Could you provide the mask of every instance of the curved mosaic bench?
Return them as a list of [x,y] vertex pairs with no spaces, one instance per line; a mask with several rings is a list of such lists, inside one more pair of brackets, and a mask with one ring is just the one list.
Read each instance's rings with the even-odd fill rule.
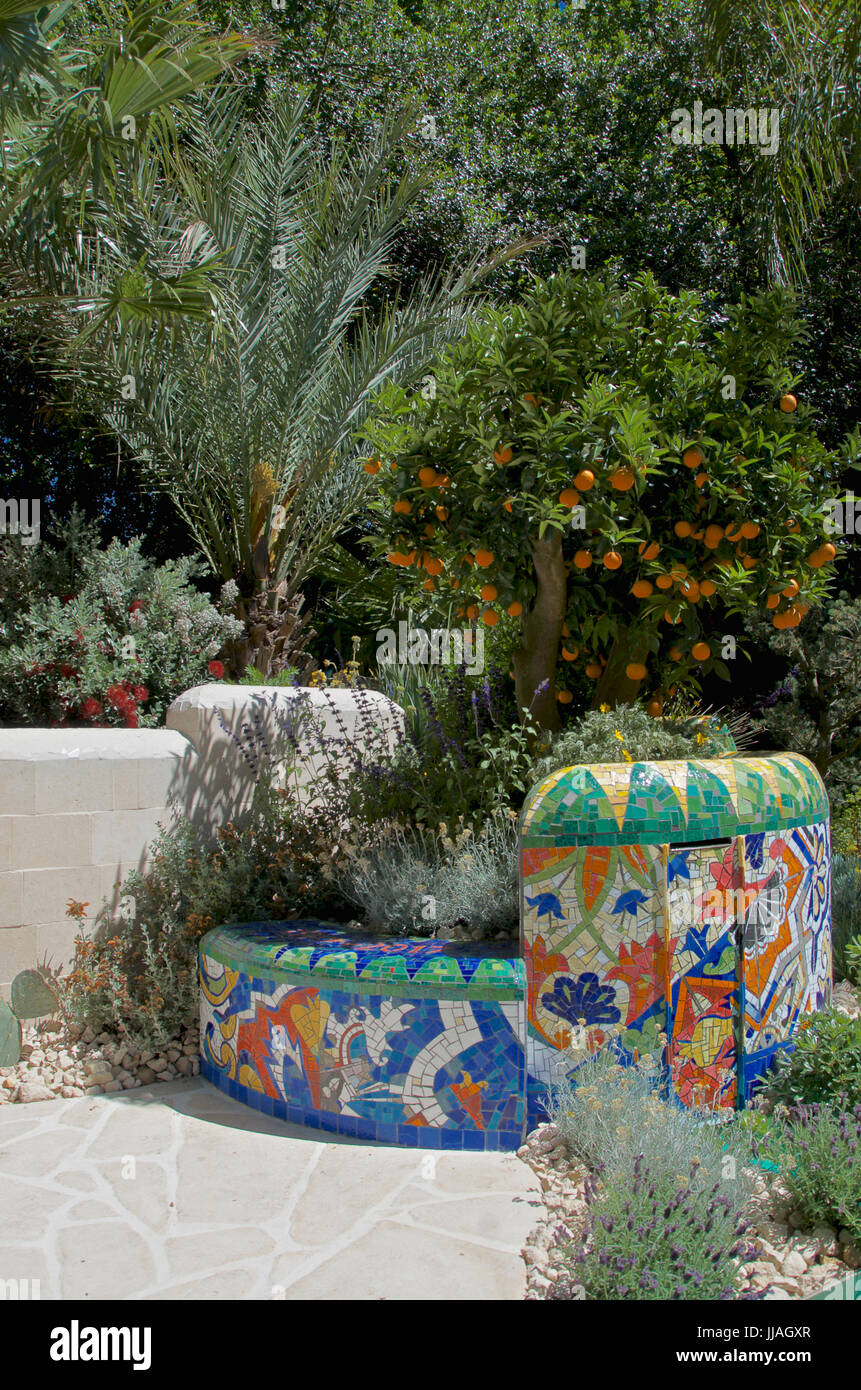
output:
[[525,1097],[523,1030],[525,974],[515,949],[414,939],[381,940],[325,923],[304,921],[226,926],[208,932],[201,943],[201,1075],[233,1097],[281,1119],[360,1138],[434,1149],[512,1149],[522,1143]]
[[612,1042],[623,1062],[655,1049],[663,1033],[668,1088],[682,1106],[741,1107],[778,1051],[792,1047],[794,1033],[831,995],[829,802],[815,767],[797,754],[770,756],[583,766],[556,771],[527,796],[522,821],[520,950],[418,939],[381,940],[316,921],[226,926],[207,933],[200,947],[202,1075],[234,1097],[282,1119],[367,1139],[430,1148],[511,1149],[544,1113],[544,1098],[575,1031],[590,1052]]

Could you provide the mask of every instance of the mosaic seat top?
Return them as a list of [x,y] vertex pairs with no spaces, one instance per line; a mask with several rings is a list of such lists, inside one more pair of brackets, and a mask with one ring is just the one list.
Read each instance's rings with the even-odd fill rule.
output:
[[379,938],[358,930],[311,919],[272,923],[229,924],[211,930],[201,939],[200,953],[249,976],[294,983],[298,976],[311,983],[333,980],[351,989],[358,985],[372,993],[431,994],[454,992],[472,998],[521,999],[526,974],[515,943],[452,942],[410,937]]
[[814,765],[799,754],[783,753],[757,757],[735,756],[713,760],[683,760],[583,765],[560,769],[537,785],[526,798],[521,822],[523,847],[695,842],[806,825],[829,818],[829,807],[825,788]]

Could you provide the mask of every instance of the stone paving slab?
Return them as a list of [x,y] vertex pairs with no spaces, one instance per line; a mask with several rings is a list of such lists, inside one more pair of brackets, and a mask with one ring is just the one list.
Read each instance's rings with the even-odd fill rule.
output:
[[542,1210],[535,1174],[513,1154],[420,1152],[326,1136],[254,1113],[197,1078],[116,1094],[0,1108],[0,1279],[40,1279],[42,1299],[128,1299],[519,1300],[525,1293],[525,1267],[519,1253]]

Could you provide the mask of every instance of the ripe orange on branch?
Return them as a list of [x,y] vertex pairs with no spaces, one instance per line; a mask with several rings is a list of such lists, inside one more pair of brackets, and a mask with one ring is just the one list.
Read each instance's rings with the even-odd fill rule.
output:
[[785,413],[793,413],[797,407],[797,399],[795,395],[791,393],[787,393],[781,397],[779,404],[781,410]]
[[660,552],[660,547],[658,543],[653,541],[648,542],[643,541],[639,547],[639,553],[644,560],[649,561],[656,559]]
[[688,537],[692,534],[693,528],[690,522],[681,519],[674,524],[674,531],[677,537],[683,539]]
[[395,501],[393,508],[394,513],[406,515],[410,514],[412,510],[412,506],[410,502],[403,499]]
[[590,469],[583,469],[575,476],[574,483],[574,487],[582,492],[590,490],[593,486],[595,482],[595,475]]
[[513,449],[506,445],[494,452],[494,460],[496,464],[503,465],[508,464],[513,459]]
[[687,447],[682,456],[682,461],[684,466],[692,470],[699,468],[704,459],[702,451],[697,445]]
[[485,584],[480,590],[480,595],[485,601],[492,602],[498,595],[498,589],[493,584]]
[[695,644],[692,648],[692,655],[696,661],[701,662],[708,660],[711,654],[711,650],[709,646],[706,642],[700,641]]
[[517,617],[521,615],[523,611],[523,604],[518,600],[514,600],[508,607],[507,611],[510,616]]
[[626,676],[632,681],[639,681],[645,678],[647,672],[647,668],[643,663],[635,662],[631,662],[626,666],[625,671]]
[[370,475],[374,475],[380,471],[381,465],[381,460],[370,460],[364,464],[364,471]]
[[634,472],[626,466],[614,470],[610,475],[610,483],[613,488],[620,491],[626,491],[633,487],[636,480]]
[[582,549],[575,553],[573,561],[575,567],[581,570],[587,569],[592,563],[592,556],[589,551]]
[[638,579],[632,587],[632,592],[636,598],[644,598],[650,596],[653,591],[653,586],[651,582],[645,579]]
[[580,499],[579,494],[574,488],[568,488],[561,491],[559,495],[559,503],[565,507],[572,508],[578,505]]
[[436,469],[429,465],[425,465],[420,469],[418,474],[419,480],[423,487],[428,488],[435,486],[438,476]]
[[493,553],[486,549],[482,548],[475,551],[475,563],[482,568],[487,568],[493,563],[494,559]]
[[621,567],[623,559],[620,553],[615,550],[610,550],[603,556],[603,563],[606,568],[614,571]]

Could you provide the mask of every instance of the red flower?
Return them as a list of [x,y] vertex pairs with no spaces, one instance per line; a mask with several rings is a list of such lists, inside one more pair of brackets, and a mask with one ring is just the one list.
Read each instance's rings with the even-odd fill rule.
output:
[[60,668],[60,674],[65,678],[69,678],[76,674],[75,669],[68,663],[63,663]]
[[209,661],[208,668],[208,673],[217,680],[221,679],[224,674],[224,666],[222,662],[217,660]]
[[139,723],[138,719],[138,715],[136,711],[132,709],[126,713],[123,721],[125,728],[137,728]]
[[132,693],[135,699],[139,702],[145,702],[149,697],[149,693],[146,687],[139,685],[135,685],[132,689]]
[[98,716],[102,711],[102,706],[94,697],[89,697],[80,704],[79,713],[82,718],[92,719]]
[[132,614],[144,608],[143,600],[134,600],[129,607],[129,613]]

